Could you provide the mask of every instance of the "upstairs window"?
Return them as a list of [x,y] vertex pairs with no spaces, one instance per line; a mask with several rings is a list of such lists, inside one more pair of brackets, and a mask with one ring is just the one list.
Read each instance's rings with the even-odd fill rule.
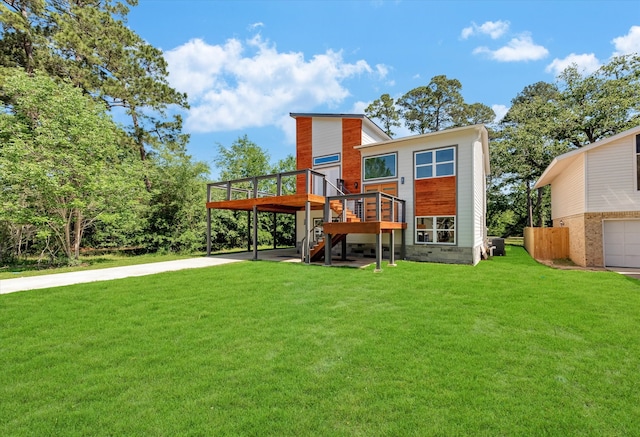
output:
[[437,177],[451,176],[455,175],[455,147],[448,147],[446,148],[415,153],[415,179],[423,179]]
[[319,166],[337,163],[341,162],[340,161],[340,154],[331,154],[333,155],[328,155],[324,156],[316,157],[313,158],[313,165],[314,167]]
[[364,158],[364,180],[395,178],[397,174],[396,153],[388,154]]

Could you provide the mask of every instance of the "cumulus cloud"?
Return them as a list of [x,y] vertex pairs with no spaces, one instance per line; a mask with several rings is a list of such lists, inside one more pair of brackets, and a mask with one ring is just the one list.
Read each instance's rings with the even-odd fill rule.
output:
[[571,65],[575,65],[581,73],[590,74],[597,70],[601,65],[601,63],[593,53],[587,54],[576,54],[573,53],[562,59],[555,58],[545,69],[546,72],[555,74],[557,76],[564,70]]
[[345,80],[363,74],[371,74],[383,78],[389,70],[383,65],[376,65],[375,70],[363,59],[353,63],[345,62],[340,51],[328,50],[307,60],[302,52],[279,53],[275,46],[257,35],[244,43],[236,39],[231,39],[220,45],[211,45],[200,39],[194,39],[166,53],[165,57],[168,63],[170,84],[179,91],[188,92],[191,108],[187,116],[185,126],[190,132],[210,132],[263,126],[274,123],[286,129],[285,119],[290,111],[305,110],[324,104],[337,105],[350,94],[343,84]]
[[632,26],[629,31],[627,35],[618,37],[613,39],[612,42],[616,50],[613,55],[615,56],[631,54],[640,54],[640,26]]
[[461,39],[467,39],[472,36],[477,35],[489,35],[493,39],[497,39],[504,35],[508,30],[510,25],[509,21],[497,20],[499,21],[487,21],[481,25],[477,25],[474,21],[472,25],[463,29],[461,33]]
[[544,47],[534,43],[530,35],[524,34],[510,40],[506,45],[496,50],[492,50],[485,46],[476,48],[472,53],[485,55],[494,60],[501,62],[509,62],[526,61],[539,60],[545,58],[550,52]]

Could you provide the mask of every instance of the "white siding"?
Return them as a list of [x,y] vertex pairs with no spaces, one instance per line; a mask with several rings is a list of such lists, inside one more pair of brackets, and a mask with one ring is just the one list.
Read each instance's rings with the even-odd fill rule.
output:
[[373,130],[365,123],[363,123],[362,134],[362,144],[371,144],[379,141],[383,141],[387,139],[381,136],[378,131]]
[[316,157],[338,153],[341,153],[342,149],[342,119],[338,118],[314,118],[312,121],[312,157]]
[[[443,132],[439,135],[425,138],[417,138],[392,143],[388,145],[374,146],[361,149],[363,157],[386,153],[397,152],[398,172],[398,197],[406,201],[407,219],[406,245],[414,245],[414,195],[413,191],[414,169],[414,152],[457,145],[456,152],[457,166],[456,170],[457,186],[457,210],[456,233],[457,247],[476,247],[474,243],[478,237],[475,233],[477,219],[474,189],[483,194],[485,185],[484,178],[478,175],[474,176],[474,150],[472,146],[477,138],[477,133],[474,129],[466,132],[450,134]],[[482,148],[479,144],[478,170],[483,176]],[[483,198],[477,201],[484,205],[484,194],[479,195]],[[405,184],[400,183],[401,177],[405,177]],[[475,187],[479,183],[481,188]],[[485,207],[481,205],[480,210]]]
[[473,146],[473,178],[474,184],[473,188],[474,196],[473,202],[474,208],[474,247],[482,246],[485,240],[486,212],[485,202],[486,176],[484,172],[484,165],[482,143],[476,140]]
[[586,166],[588,178],[586,190],[586,212],[640,211],[640,193],[636,188],[635,157],[635,135],[630,135],[619,140],[591,150],[586,153]]
[[585,165],[584,154],[577,156],[578,157],[560,174],[559,174],[551,185],[552,219],[560,218],[585,212],[585,180],[584,171]]

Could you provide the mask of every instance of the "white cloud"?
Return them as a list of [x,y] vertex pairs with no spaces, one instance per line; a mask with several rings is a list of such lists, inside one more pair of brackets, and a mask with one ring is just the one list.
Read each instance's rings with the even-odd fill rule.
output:
[[614,44],[616,51],[614,52],[614,56],[624,55],[633,53],[640,54],[640,26],[632,26],[629,31],[627,35],[618,37],[612,40],[612,44]]
[[265,126],[274,123],[285,129],[284,117],[297,110],[307,110],[322,105],[337,105],[349,95],[349,91],[343,85],[343,81],[362,74],[374,74],[380,77],[386,76],[388,68],[377,64],[374,71],[364,59],[351,63],[345,62],[341,52],[330,50],[306,60],[302,52],[282,53],[258,35],[243,43],[235,39],[230,39],[223,45],[210,45],[200,39],[196,39],[165,53],[170,72],[169,81],[177,90],[188,93],[191,107],[186,119],[185,128],[193,132],[209,132]]
[[248,30],[252,31],[258,28],[263,27],[264,27],[264,23],[260,22],[255,22],[257,23],[253,23],[248,26]]
[[530,35],[524,34],[520,36],[512,39],[504,46],[496,50],[491,50],[486,47],[478,47],[472,52],[475,54],[485,54],[491,59],[501,62],[509,62],[524,61],[539,60],[546,57],[549,52],[545,47],[534,43]]
[[563,59],[554,59],[545,69],[546,72],[553,73],[557,76],[568,67],[572,65],[575,65],[581,73],[589,74],[594,72],[602,65],[593,53],[587,54],[576,54],[572,53]]
[[508,30],[510,25],[509,21],[498,20],[494,22],[490,21],[485,22],[481,25],[477,25],[474,21],[472,25],[463,29],[461,33],[461,39],[467,39],[472,36],[480,34],[485,35],[489,35],[493,39],[497,39],[504,35]]
[[504,105],[499,104],[495,104],[491,106],[496,116],[493,122],[495,123],[499,123],[504,117],[507,113],[510,108]]

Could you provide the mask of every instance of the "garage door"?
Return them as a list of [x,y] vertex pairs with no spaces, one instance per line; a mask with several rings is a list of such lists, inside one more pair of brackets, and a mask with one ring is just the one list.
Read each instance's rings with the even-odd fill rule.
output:
[[640,220],[614,221],[604,221],[604,242],[605,264],[607,266],[640,268]]

